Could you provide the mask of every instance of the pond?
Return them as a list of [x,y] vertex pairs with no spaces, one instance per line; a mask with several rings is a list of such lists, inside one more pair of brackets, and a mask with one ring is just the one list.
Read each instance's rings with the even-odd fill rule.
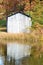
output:
[[41,59],[40,57],[38,58],[33,58],[35,57],[31,55],[31,51],[32,47],[29,43],[28,45],[29,41],[28,43],[26,42],[22,43],[24,42],[5,42],[5,43],[4,45],[4,41],[3,43],[0,43],[0,65],[35,65],[33,64],[38,65],[43,65],[43,53]]
[[[25,63],[23,62],[23,59],[26,62],[26,59],[25,58],[29,58],[30,54],[31,54],[31,46],[29,45],[24,43],[24,44],[23,43],[20,43],[20,42],[18,43],[18,42],[7,42],[7,44],[5,45],[2,44],[0,48],[0,65],[25,65]],[[27,64],[26,65],[27,65]]]

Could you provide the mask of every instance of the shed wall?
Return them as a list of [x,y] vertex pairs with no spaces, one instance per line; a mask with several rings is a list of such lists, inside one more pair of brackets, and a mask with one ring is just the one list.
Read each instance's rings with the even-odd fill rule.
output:
[[[16,14],[12,16],[8,17],[7,26],[7,32],[14,33],[19,33],[24,32],[28,32],[27,27],[31,27],[32,24],[31,19],[31,18],[26,16],[19,13],[17,14]],[[30,29],[29,30],[30,32]]]

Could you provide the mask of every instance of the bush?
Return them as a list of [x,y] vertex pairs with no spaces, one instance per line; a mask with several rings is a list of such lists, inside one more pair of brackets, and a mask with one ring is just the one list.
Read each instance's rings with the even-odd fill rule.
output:
[[6,25],[6,20],[0,20],[0,27],[5,27]]

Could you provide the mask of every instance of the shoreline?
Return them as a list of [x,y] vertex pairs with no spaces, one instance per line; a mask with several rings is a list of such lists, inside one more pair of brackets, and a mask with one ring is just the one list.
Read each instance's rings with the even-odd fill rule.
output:
[[[40,43],[43,42],[43,36],[40,37],[39,36],[36,36],[30,33],[19,33],[19,34],[14,34],[14,33],[13,34],[12,33],[7,33],[7,32],[0,32],[0,43],[6,43],[6,42],[23,42],[24,43],[27,42],[27,44],[32,44],[33,43],[34,44],[34,43],[39,43],[40,42]],[[38,37],[39,37],[39,38]]]

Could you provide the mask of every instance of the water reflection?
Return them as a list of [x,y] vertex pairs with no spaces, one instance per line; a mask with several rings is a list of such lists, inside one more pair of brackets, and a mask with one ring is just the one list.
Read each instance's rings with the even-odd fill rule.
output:
[[5,60],[7,52],[6,51],[7,48],[6,45],[0,44],[0,65],[5,65]]
[[[27,44],[17,43],[17,42],[14,42],[14,43],[8,43],[6,45],[2,47],[2,51],[4,49],[4,52],[1,53],[4,53],[4,55],[2,56],[2,54],[0,54],[0,65],[28,65],[23,62],[23,58],[25,62],[25,59],[28,57],[28,59],[31,53],[31,46]],[[1,48],[0,49],[1,49]],[[0,50],[1,51],[1,50]],[[27,62],[26,63],[27,63]]]
[[30,46],[26,44],[18,43],[14,42],[16,43],[8,43],[7,46],[7,55],[9,58],[10,61],[12,59],[10,58],[15,59],[15,65],[21,65],[21,60],[23,57],[30,56],[31,50],[31,46]]
[[2,56],[0,56],[0,65],[4,65],[4,57]]

